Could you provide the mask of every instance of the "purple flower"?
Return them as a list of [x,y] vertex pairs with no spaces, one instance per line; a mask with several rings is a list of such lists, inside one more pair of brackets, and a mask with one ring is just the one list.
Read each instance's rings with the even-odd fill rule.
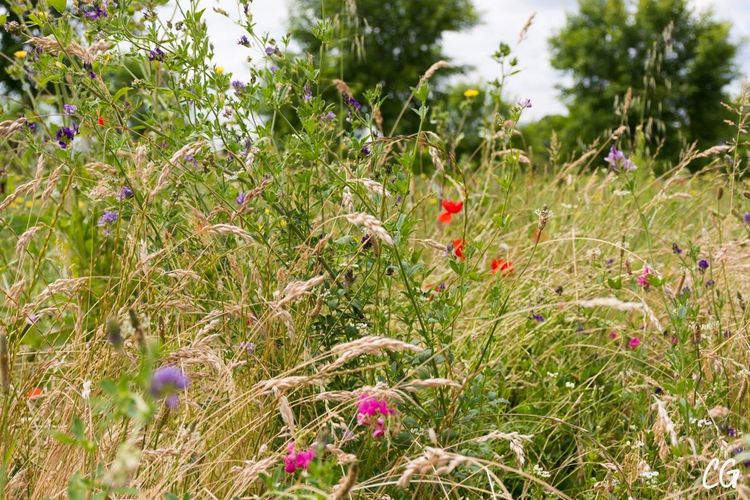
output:
[[235,91],[238,93],[242,92],[246,87],[246,86],[243,82],[238,80],[234,80],[231,84]]
[[109,226],[113,225],[117,222],[118,218],[118,211],[108,210],[103,213],[103,215],[98,219],[97,226],[104,228],[104,234],[107,235],[111,232]]
[[251,342],[240,342],[240,347],[246,351],[247,355],[252,355],[255,351],[255,347],[256,349],[255,343]]
[[154,49],[149,51],[148,57],[149,61],[163,61],[165,54],[161,49],[157,47],[157,48]]
[[312,92],[310,88],[309,84],[305,84],[303,91],[303,95],[302,97],[305,102],[309,102],[312,98]]
[[102,18],[106,18],[108,14],[106,8],[106,2],[103,2],[100,4],[95,3],[90,6],[90,8],[83,13],[86,18],[90,20],[96,20]]
[[683,251],[678,245],[676,242],[674,244],[673,242],[672,249],[673,253],[677,255],[681,255]]
[[743,221],[746,223],[750,223],[750,212],[745,212],[743,215]]
[[613,145],[610,150],[608,155],[604,159],[610,166],[611,170],[616,172],[621,169],[625,171],[633,171],[637,168],[633,162],[626,157],[624,153]]
[[134,194],[133,190],[129,187],[127,186],[123,186],[117,196],[117,200],[120,201],[131,198]]
[[336,119],[336,115],[331,111],[328,112],[328,113],[322,116],[321,117],[322,120],[332,122]]
[[367,156],[371,155],[371,151],[368,145],[367,144],[363,146],[360,151],[362,155]]
[[522,109],[532,108],[532,103],[530,99],[526,98],[518,101],[518,106]]
[[243,35],[240,39],[239,38],[238,45],[241,45],[247,47],[250,45],[250,42],[247,36]]
[[542,315],[538,313],[534,313],[532,316],[533,319],[538,322],[541,323],[545,321],[544,317]]
[[362,105],[352,96],[345,96],[345,101],[347,105],[348,105],[357,111],[361,111]]
[[36,131],[37,129],[37,123],[27,122],[27,128],[32,132]]
[[89,77],[92,79],[96,78],[96,74],[93,70],[92,64],[89,62],[84,62],[83,64],[83,68],[89,72]]
[[183,391],[190,385],[190,381],[181,369],[173,365],[166,365],[157,369],[152,376],[150,390],[153,397],[159,399],[165,399],[166,406],[170,409],[175,409],[179,403],[178,392]]
[[75,105],[69,104],[64,104],[63,107],[64,115],[68,116],[75,113],[77,111],[77,107]]
[[709,264],[708,260],[704,259],[700,259],[697,264],[700,271],[703,272],[707,269],[709,268]]
[[275,74],[279,69],[280,68],[276,65],[271,65],[269,69],[272,74]]
[[713,279],[709,279],[705,281],[705,287],[709,288],[714,286],[715,285],[715,281]]
[[56,135],[56,139],[61,149],[66,149],[69,143],[73,141],[74,137],[79,133],[79,127],[74,122],[71,127],[62,127],[57,130]]
[[276,48],[272,46],[267,46],[265,49],[265,53],[269,56],[274,54],[276,52]]
[[247,198],[248,193],[244,192],[240,192],[237,196],[235,202],[239,205],[243,205],[245,202]]

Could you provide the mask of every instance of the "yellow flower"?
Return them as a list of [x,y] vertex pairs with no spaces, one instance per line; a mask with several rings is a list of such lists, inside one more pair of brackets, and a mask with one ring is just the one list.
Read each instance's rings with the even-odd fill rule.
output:
[[33,201],[29,200],[27,200],[24,204],[25,207],[28,208],[32,208],[33,206]]
[[469,88],[463,93],[464,97],[469,98],[473,98],[479,95],[479,91],[475,89],[471,88]]
[[15,57],[21,59],[25,58],[27,56],[27,52],[23,50],[18,50],[20,51],[16,51],[14,54]]
[[287,225],[287,223],[285,219],[281,219],[279,222],[280,227],[285,228]]
[[215,69],[216,73],[220,75],[223,74],[225,70],[224,67],[218,65],[214,67],[216,68]]

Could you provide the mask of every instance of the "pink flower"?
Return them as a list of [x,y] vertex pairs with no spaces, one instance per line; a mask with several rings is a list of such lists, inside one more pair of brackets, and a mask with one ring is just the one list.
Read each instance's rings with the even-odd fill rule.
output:
[[627,346],[631,349],[635,349],[641,345],[641,340],[637,337],[632,337],[629,341]]
[[368,425],[372,424],[372,417],[376,417],[374,424],[373,437],[378,438],[383,437],[385,433],[385,416],[393,414],[394,410],[388,407],[387,401],[383,399],[378,399],[363,393],[359,398],[358,407],[357,421],[359,425]]
[[295,443],[290,443],[288,447],[288,453],[284,460],[285,467],[284,468],[285,472],[289,473],[293,473],[301,469],[307,470],[310,464],[316,456],[315,449],[311,448],[306,451],[295,452]]
[[612,330],[609,334],[609,338],[613,340],[617,339],[618,335],[617,331],[616,330]]
[[654,274],[654,271],[647,265],[645,265],[642,270],[640,275],[637,278],[637,283],[642,287],[648,289],[650,284],[647,276]]

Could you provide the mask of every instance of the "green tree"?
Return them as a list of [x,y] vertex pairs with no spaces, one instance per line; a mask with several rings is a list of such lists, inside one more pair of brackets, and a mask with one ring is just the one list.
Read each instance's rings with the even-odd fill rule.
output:
[[[703,147],[715,144],[726,130],[723,120],[727,116],[721,102],[727,99],[725,88],[737,74],[733,62],[738,47],[729,40],[730,24],[716,21],[710,11],[697,13],[688,0],[639,0],[633,3],[622,0],[579,0],[579,12],[568,16],[566,25],[550,39],[553,66],[571,75],[573,84],[562,89],[570,114],[561,138],[568,149],[578,141],[589,142],[622,123],[628,125],[631,136],[641,139],[648,152],[666,160],[674,160],[685,143],[696,141]],[[622,99],[631,88],[633,98],[626,114],[622,114]]]
[[[477,16],[471,0],[356,0],[356,8],[354,0],[297,0],[291,22],[291,32],[304,50],[318,57],[324,82],[336,77],[346,81],[356,95],[382,84],[386,99],[381,107],[386,133],[392,127],[410,93],[410,86],[416,85],[420,77],[431,64],[446,59],[440,42],[444,32],[465,30],[476,24]],[[418,119],[414,113],[405,113],[397,130],[404,132],[414,132]],[[442,69],[432,77],[432,83],[461,68]],[[327,29],[330,36],[322,35]]]

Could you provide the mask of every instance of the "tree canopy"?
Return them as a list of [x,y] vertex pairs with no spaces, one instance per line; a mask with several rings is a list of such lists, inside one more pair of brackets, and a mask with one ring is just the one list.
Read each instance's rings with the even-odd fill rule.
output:
[[[550,39],[552,66],[572,76],[572,85],[561,87],[571,115],[562,132],[562,142],[569,145],[577,140],[587,142],[621,124],[627,125],[631,134],[641,131],[647,147],[661,158],[673,160],[686,142],[696,141],[702,146],[711,145],[722,136],[725,112],[721,102],[727,99],[725,88],[736,75],[734,60],[738,46],[730,40],[730,23],[718,22],[710,11],[697,12],[688,0],[639,0],[635,2],[620,0],[579,0],[579,11],[568,15],[566,25]],[[632,104],[624,116],[618,116],[615,106],[628,92],[632,88]]]

